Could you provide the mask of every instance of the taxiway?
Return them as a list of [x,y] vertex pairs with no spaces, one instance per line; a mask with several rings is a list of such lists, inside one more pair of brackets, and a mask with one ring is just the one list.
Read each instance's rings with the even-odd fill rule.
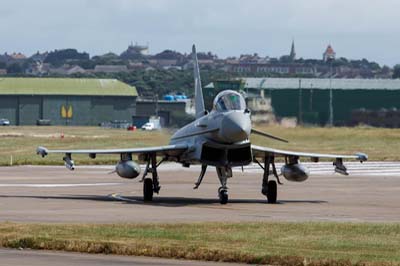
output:
[[368,162],[362,165],[358,163],[347,163],[351,176],[344,176],[333,173],[332,165],[327,163],[310,164],[311,174],[310,179],[302,183],[296,183],[285,181],[283,186],[278,186],[278,204],[266,204],[266,198],[260,193],[262,172],[255,166],[246,167],[244,173],[239,169],[234,170],[234,177],[229,180],[229,204],[220,206],[217,194],[219,183],[214,169],[210,169],[198,191],[192,189],[199,172],[199,167],[183,168],[178,165],[168,164],[161,166],[159,170],[161,186],[160,196],[155,194],[153,203],[142,202],[142,185],[138,179],[132,180],[121,179],[114,174],[107,174],[112,170],[112,166],[79,166],[74,172],[59,166],[34,166],[4,167],[0,168],[0,221],[60,223],[115,223],[119,222],[132,223],[149,222],[153,223],[176,222],[223,221],[235,222],[246,221],[351,221],[396,222],[400,220],[400,164],[389,163]]

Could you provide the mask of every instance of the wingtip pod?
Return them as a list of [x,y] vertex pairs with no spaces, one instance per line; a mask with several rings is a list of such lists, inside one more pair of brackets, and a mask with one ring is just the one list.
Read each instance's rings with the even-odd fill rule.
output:
[[363,162],[368,160],[368,155],[364,153],[357,153],[355,154],[360,162]]
[[43,157],[47,156],[48,154],[48,149],[44,147],[40,146],[38,148],[37,146],[36,152],[37,154]]

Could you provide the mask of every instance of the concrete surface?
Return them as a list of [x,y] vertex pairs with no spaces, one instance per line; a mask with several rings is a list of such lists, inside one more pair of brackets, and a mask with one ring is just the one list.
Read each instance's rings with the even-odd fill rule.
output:
[[183,260],[177,260],[154,258],[128,256],[102,255],[85,254],[44,251],[18,250],[0,249],[0,266],[52,266],[56,265],[59,266],[82,265],[89,266],[126,266],[130,265],[141,266],[166,266],[179,265],[198,266],[202,265],[206,266],[217,265],[215,266],[234,265],[240,265],[238,264],[231,264],[211,262],[206,262]]
[[267,204],[264,196],[260,193],[262,172],[254,166],[246,167],[243,174],[240,169],[234,170],[234,177],[228,180],[229,192],[229,204],[220,206],[217,195],[219,183],[214,169],[210,169],[198,191],[192,189],[199,172],[199,167],[184,168],[173,164],[163,165],[159,170],[161,186],[160,195],[155,195],[153,203],[143,203],[142,198],[142,184],[139,179],[131,180],[122,179],[114,174],[107,174],[112,170],[112,166],[78,166],[75,171],[69,171],[63,167],[41,166],[0,167],[0,221],[63,223],[78,223],[153,222],[238,221],[355,221],[400,222],[400,163],[372,163],[368,162],[363,164],[353,163],[347,165],[352,176],[333,174],[332,165],[327,163],[308,164],[313,174],[306,182],[296,183],[285,181],[283,186],[278,186],[278,204]]

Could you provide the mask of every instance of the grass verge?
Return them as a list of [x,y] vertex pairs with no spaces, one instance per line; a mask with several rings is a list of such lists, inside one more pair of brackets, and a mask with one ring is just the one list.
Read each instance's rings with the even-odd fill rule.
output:
[[270,222],[260,223],[204,223],[182,224],[154,224],[78,225],[28,224],[0,223],[0,246],[10,248],[25,248],[125,255],[151,256],[169,258],[281,265],[400,265],[400,224],[340,223],[329,222],[325,223],[308,222],[304,223]]
[[[39,165],[49,165],[62,164],[62,155],[51,155],[43,159],[35,154],[37,145],[55,149],[112,148],[128,148],[167,145],[172,132],[164,131],[145,132],[140,130],[132,132],[119,129],[107,129],[96,127],[70,127],[53,126],[49,127],[0,127],[0,166],[14,165],[24,165],[28,164]],[[289,144],[283,143],[257,136],[251,136],[252,144],[290,150],[326,153],[334,153],[353,154],[357,152],[367,153],[371,161],[393,161],[400,160],[400,140],[400,129],[390,129],[365,127],[347,128],[298,127],[294,128],[285,128],[277,126],[266,127],[258,126],[256,128],[287,139],[291,142]],[[74,159],[77,164],[114,164],[119,160],[118,156],[112,155],[102,155],[94,160],[83,155],[79,156],[75,155]]]

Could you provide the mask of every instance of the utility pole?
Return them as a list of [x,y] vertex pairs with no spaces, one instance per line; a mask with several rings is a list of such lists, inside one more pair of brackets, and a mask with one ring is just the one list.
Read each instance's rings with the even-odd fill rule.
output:
[[311,83],[310,95],[309,104],[309,111],[312,112],[313,110],[313,84]]
[[302,125],[303,121],[302,120],[303,114],[302,116],[303,111],[302,100],[302,92],[301,79],[299,79],[299,108],[298,121],[299,125]]
[[159,110],[157,109],[159,109],[158,102],[158,94],[156,94],[154,95],[155,107],[155,116],[158,117]]
[[332,60],[330,60],[330,69],[329,86],[329,120],[328,124],[331,128],[333,125],[333,99],[332,82],[333,71],[332,66]]

